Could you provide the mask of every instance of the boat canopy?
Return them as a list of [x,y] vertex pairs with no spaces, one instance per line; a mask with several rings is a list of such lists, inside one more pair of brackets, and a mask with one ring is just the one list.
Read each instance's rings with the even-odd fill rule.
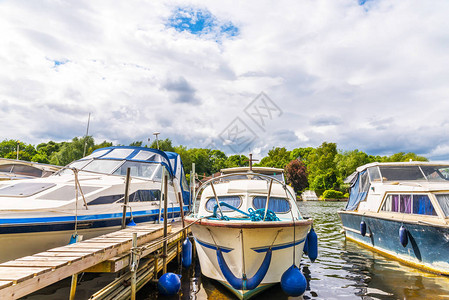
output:
[[165,152],[155,149],[142,147],[124,146],[113,146],[95,150],[93,153],[77,161],[84,161],[92,159],[111,160],[121,160],[141,162],[161,164],[165,167],[171,176],[175,176],[175,171],[170,162],[169,158]]
[[152,148],[128,146],[113,146],[95,150],[89,155],[68,165],[67,168],[76,168],[82,171],[89,171],[117,175],[125,175],[128,167],[131,167],[131,175],[151,179],[149,180],[162,181],[161,165],[169,172],[171,178],[175,178],[178,180],[177,184],[182,192],[182,196],[184,204],[189,204],[190,200],[190,190],[185,175],[182,162],[179,154],[172,152],[166,152]]

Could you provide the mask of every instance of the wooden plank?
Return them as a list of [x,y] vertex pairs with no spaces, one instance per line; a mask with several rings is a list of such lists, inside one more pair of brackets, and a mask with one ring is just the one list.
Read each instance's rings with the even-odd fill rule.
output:
[[13,284],[13,281],[8,281],[0,280],[0,289],[6,287],[7,287]]
[[53,268],[24,268],[6,267],[0,266],[0,280],[5,281],[12,281],[17,284],[26,280],[42,274],[50,272]]
[[45,267],[56,268],[61,267],[68,264],[70,262],[66,261],[65,261],[43,260],[13,260],[15,261],[11,261],[4,263],[0,264],[0,267]]
[[94,254],[94,253],[89,252],[77,251],[64,251],[62,252],[58,251],[54,251],[56,252],[50,251],[52,252],[44,252],[33,255],[32,257],[78,257],[80,258],[90,256]]
[[69,257],[49,256],[27,256],[29,257],[24,257],[16,260],[19,261],[50,261],[48,260],[55,261],[66,262],[70,263],[79,260],[80,260],[84,257],[78,256],[73,257]]
[[[17,299],[74,274],[78,273],[103,261],[130,251],[131,245],[132,231],[128,229],[130,239],[129,243],[122,243],[117,246],[106,249],[87,249],[80,246],[83,242],[56,248],[46,251],[46,256],[50,253],[58,253],[67,252],[69,255],[77,252],[86,252],[90,253],[79,260],[56,269],[51,272],[51,268],[46,269],[32,268],[10,268],[14,270],[21,269],[27,269],[33,272],[33,275],[21,274],[14,276],[4,271],[3,274],[8,276],[4,278],[10,277],[18,283],[0,289],[0,299]],[[163,228],[161,227],[150,232],[138,232],[138,245],[142,245],[162,236],[163,232]],[[0,280],[4,279],[1,270],[9,267],[0,267]],[[37,275],[33,276],[35,272]]]

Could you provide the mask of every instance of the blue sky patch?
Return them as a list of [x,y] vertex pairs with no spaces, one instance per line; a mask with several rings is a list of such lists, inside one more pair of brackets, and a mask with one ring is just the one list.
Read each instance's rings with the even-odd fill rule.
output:
[[54,66],[54,67],[58,67],[58,66],[66,64],[66,63],[70,61],[66,59],[64,60],[53,60]]
[[188,32],[194,35],[204,36],[205,35],[210,35],[218,39],[222,37],[233,37],[239,35],[239,30],[232,22],[218,19],[206,9],[202,9],[189,7],[175,9],[168,21],[167,26],[175,29],[180,32]]

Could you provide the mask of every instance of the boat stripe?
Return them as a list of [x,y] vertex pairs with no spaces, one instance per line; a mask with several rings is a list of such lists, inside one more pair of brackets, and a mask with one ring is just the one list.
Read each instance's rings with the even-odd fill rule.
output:
[[280,244],[275,245],[271,246],[266,246],[250,248],[254,251],[258,253],[260,253],[267,252],[270,247],[273,251],[278,250],[279,250],[291,247],[294,245],[296,245],[295,246],[304,242],[306,238],[299,240],[294,243],[293,242]]
[[[204,247],[215,250],[218,248],[214,244],[206,243],[208,242],[201,241],[196,238],[195,237],[195,241]],[[217,246],[221,249],[222,252],[227,253],[235,249],[226,247],[221,246]]]
[[[40,223],[61,222],[68,222],[75,221],[75,216],[59,216],[57,217],[51,217],[29,218],[0,218],[0,226],[10,225],[17,224],[36,224]],[[78,215],[78,221],[92,221],[110,219],[121,218],[123,213],[113,213],[111,214],[106,214],[84,215]],[[159,213],[159,209],[155,209],[153,210],[133,211],[132,215],[135,217],[150,215]],[[168,217],[171,218],[170,213],[175,213],[180,211],[179,207],[174,208],[168,208]],[[184,212],[188,212],[188,206],[184,206]],[[130,218],[131,214],[129,211],[126,215]]]

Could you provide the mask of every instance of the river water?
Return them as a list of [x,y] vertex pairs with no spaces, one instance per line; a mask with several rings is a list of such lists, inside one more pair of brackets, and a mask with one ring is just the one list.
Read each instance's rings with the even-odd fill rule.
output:
[[[345,203],[335,202],[309,201],[298,204],[303,215],[314,219],[314,227],[319,239],[319,255],[316,261],[312,264],[307,257],[302,258],[301,269],[308,281],[308,287],[303,299],[449,299],[449,277],[441,276],[419,271],[391,260],[350,241],[346,241],[337,211],[343,207]],[[189,270],[182,270],[182,292],[178,295],[170,298],[159,296],[155,284],[149,284],[138,293],[137,298],[146,300],[165,299],[236,299],[222,285],[201,275],[199,264],[195,263]],[[106,275],[97,276],[87,275],[77,290],[77,299],[87,299],[100,285],[105,285],[110,278]],[[58,287],[51,287],[28,299],[41,299],[45,295],[45,299],[67,299],[70,280],[60,283]],[[301,299],[301,297],[294,298],[285,296],[279,284],[256,296],[256,299]],[[177,266],[173,264],[170,271],[179,272]]]

